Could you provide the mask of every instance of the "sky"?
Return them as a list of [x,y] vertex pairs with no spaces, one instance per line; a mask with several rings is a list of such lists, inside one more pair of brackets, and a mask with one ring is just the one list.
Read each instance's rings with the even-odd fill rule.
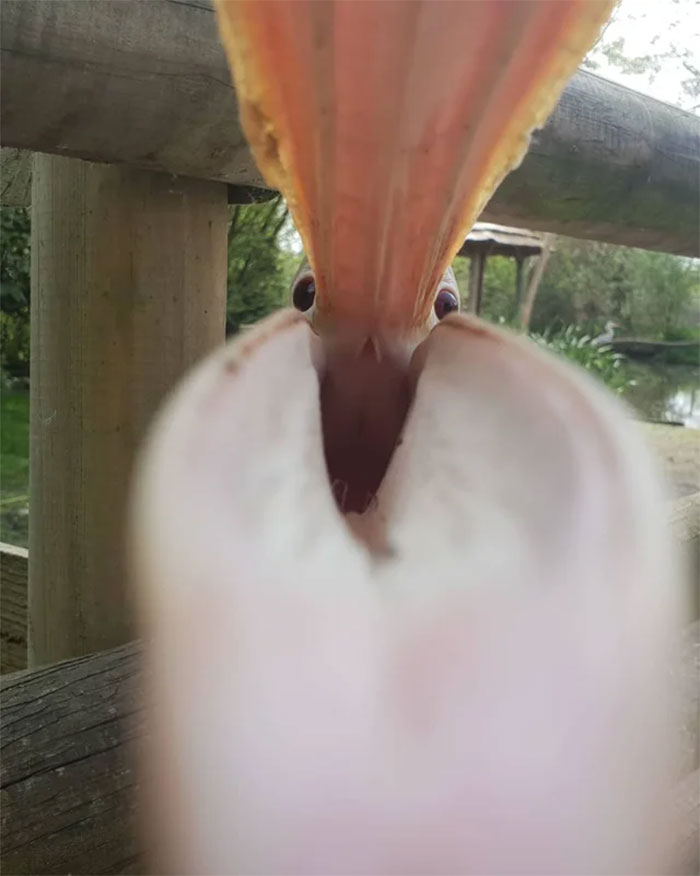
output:
[[[664,53],[674,48],[681,52],[687,51],[691,62],[696,68],[700,67],[700,0],[621,0],[610,24],[604,34],[605,41],[609,42],[620,38],[624,40],[623,54],[629,58],[651,54]],[[600,63],[597,74],[645,94],[695,113],[700,114],[699,97],[693,99],[684,93],[679,83],[689,75],[680,59],[669,58],[661,60],[661,70],[656,74],[628,74],[607,63],[595,49],[588,55]]]

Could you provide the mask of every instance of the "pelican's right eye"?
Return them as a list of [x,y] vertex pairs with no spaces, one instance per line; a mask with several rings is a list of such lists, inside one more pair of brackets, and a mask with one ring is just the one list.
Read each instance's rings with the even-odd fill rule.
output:
[[438,320],[442,320],[448,313],[459,310],[459,301],[453,290],[446,288],[441,288],[435,299],[434,306],[434,311]]
[[308,311],[313,305],[315,298],[315,281],[313,275],[306,275],[298,280],[295,285],[293,291],[293,303],[295,308],[302,312]]

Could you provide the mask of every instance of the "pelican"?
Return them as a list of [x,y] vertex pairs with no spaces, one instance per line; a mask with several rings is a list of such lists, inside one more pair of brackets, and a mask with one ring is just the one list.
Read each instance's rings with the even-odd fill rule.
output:
[[626,411],[605,389],[524,339],[457,311],[446,267],[503,176],[520,161],[533,128],[542,124],[608,15],[611,3],[592,0],[509,2],[218,2],[217,12],[249,143],[266,178],[288,201],[311,265],[294,283],[293,304],[204,361],[177,389],[155,423],[136,472],[131,521],[132,576],[146,643],[148,735],[141,763],[149,843],[160,870],[195,873],[662,873],[667,848],[667,792],[674,751],[668,729],[667,651],[682,615],[657,473]]
[[619,326],[615,321],[606,321],[604,332],[594,338],[592,344],[596,346],[600,346],[609,345],[614,339],[615,331]]

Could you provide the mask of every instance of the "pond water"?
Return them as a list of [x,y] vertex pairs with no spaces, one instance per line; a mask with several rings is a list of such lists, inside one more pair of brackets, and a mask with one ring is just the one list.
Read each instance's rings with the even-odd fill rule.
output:
[[694,366],[644,362],[630,360],[625,364],[636,383],[624,393],[625,399],[637,412],[642,419],[657,422],[669,422],[700,429],[700,369]]

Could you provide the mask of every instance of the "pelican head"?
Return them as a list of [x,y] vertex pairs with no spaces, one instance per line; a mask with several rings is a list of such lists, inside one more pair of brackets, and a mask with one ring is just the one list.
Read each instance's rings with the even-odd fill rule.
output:
[[669,769],[667,651],[680,611],[658,477],[628,412],[600,385],[521,338],[457,311],[459,295],[448,265],[503,176],[522,159],[532,129],[543,122],[610,11],[603,0],[428,2],[274,2],[217,0],[216,7],[249,142],[267,181],[285,194],[310,260],[293,282],[292,305],[206,360],[177,389],[153,428],[137,471],[131,527],[135,590],[147,639],[149,728],[143,772],[152,842],[160,867],[179,872],[352,873],[661,872]]

